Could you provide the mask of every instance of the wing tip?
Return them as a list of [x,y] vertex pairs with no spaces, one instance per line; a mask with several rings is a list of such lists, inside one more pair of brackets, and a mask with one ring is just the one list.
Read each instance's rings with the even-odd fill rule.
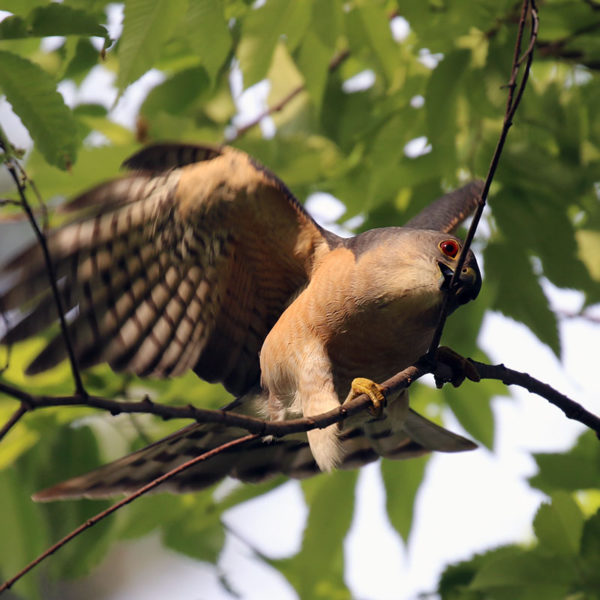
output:
[[163,142],[146,146],[125,160],[121,167],[130,170],[153,171],[164,171],[215,158],[223,153],[223,147],[206,145],[188,144],[173,142]]

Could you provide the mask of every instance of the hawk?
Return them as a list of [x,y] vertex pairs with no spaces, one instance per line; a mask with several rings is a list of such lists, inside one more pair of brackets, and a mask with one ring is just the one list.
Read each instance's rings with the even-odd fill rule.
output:
[[[482,281],[474,255],[469,250],[455,289],[448,289],[463,243],[451,234],[476,205],[481,186],[477,181],[436,201],[404,226],[376,229],[345,239],[320,227],[276,176],[240,150],[177,144],[156,144],[139,152],[125,162],[129,174],[98,186],[71,201],[66,209],[79,212],[78,219],[47,234],[47,242],[78,365],[82,368],[106,362],[116,371],[161,378],[173,377],[191,370],[208,382],[221,382],[237,399],[224,409],[273,420],[318,415],[366,389],[378,408],[357,420],[294,436],[258,439],[220,454],[179,474],[161,487],[180,492],[203,488],[228,475],[252,483],[280,473],[298,478],[337,468],[355,468],[381,456],[395,460],[433,451],[454,452],[475,448],[472,442],[434,424],[409,408],[406,390],[385,404],[376,385],[413,363],[429,349],[445,293],[451,311],[477,297]],[[92,472],[58,484],[33,496],[38,500],[103,496],[134,490],[185,461],[246,433],[237,428],[197,423]],[[4,266],[0,273],[7,283],[0,294],[1,311],[17,310],[23,317],[7,328],[2,343],[16,343],[46,330],[58,317],[41,248],[35,243]],[[67,357],[63,337],[59,332],[26,370],[31,376],[51,368]]]

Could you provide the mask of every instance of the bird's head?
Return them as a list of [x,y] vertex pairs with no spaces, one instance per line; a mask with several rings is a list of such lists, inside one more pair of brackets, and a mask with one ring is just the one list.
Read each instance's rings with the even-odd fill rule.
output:
[[450,289],[451,281],[457,266],[463,242],[451,234],[430,230],[392,227],[368,231],[349,241],[348,246],[356,254],[360,273],[368,273],[368,277],[363,276],[360,297],[378,299],[382,306],[397,302],[400,312],[436,309],[442,301],[442,293],[449,293],[449,312],[476,298],[481,288],[481,275],[474,254],[469,250],[454,286]]

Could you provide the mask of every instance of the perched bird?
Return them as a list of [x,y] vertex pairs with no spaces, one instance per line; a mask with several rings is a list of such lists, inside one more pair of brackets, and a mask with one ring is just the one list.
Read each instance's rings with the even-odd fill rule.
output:
[[[385,405],[376,385],[414,362],[429,349],[444,294],[449,292],[449,311],[477,297],[482,281],[475,257],[469,250],[455,290],[447,290],[463,243],[451,233],[475,207],[481,184],[476,182],[438,200],[402,227],[377,228],[345,240],[319,226],[275,175],[238,149],[162,143],[142,150],[124,163],[131,173],[98,186],[70,202],[67,208],[84,215],[46,236],[61,297],[69,319],[68,330],[80,368],[106,362],[116,371],[163,378],[194,370],[203,380],[222,383],[237,399],[225,409],[274,420],[316,415],[331,409],[365,389],[379,406],[360,420],[278,439],[257,439],[198,464],[169,481],[162,489],[186,491],[202,488],[226,476],[254,482],[279,473],[299,478],[336,468],[354,468],[382,456],[393,459],[415,456],[431,450],[451,452],[473,449],[475,444],[434,424],[410,409],[406,390]],[[136,489],[192,457],[246,433],[242,429],[199,423],[187,427],[158,442],[89,473],[58,484],[33,496],[38,500],[103,496]],[[23,317],[8,328],[2,343],[14,343],[45,331],[58,317],[42,251],[35,243],[0,269],[5,285],[0,295],[0,311],[19,310]],[[26,370],[32,375],[49,369],[67,357],[63,336],[59,332]]]

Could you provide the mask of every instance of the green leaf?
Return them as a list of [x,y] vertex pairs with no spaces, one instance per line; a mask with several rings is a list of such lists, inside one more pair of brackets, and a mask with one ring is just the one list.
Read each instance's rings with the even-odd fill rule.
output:
[[205,68],[211,80],[215,80],[216,76],[229,54],[232,44],[231,36],[224,17],[223,4],[220,0],[191,0],[186,17],[186,29],[189,43]]
[[120,64],[117,85],[120,92],[151,68],[160,55],[164,44],[170,37],[178,21],[185,12],[188,0],[159,0],[149,3],[144,0],[127,0],[125,7],[123,30],[118,51]]
[[77,132],[77,126],[72,114],[57,91],[54,81],[39,66],[15,54],[0,50],[0,87],[13,108],[27,128],[37,147],[49,163],[62,169],[68,169],[75,161],[79,142]]
[[[48,540],[47,529],[41,514],[40,507],[35,505],[24,492],[22,482],[22,474],[15,468],[0,471],[0,488],[2,492],[0,496],[0,528],[4,542],[0,546],[0,575],[3,580],[15,574],[44,550]],[[16,584],[14,591],[27,598],[39,598],[36,578],[30,576],[22,579]]]
[[17,39],[29,37],[29,33],[26,20],[24,18],[14,15],[16,16],[9,16],[0,22],[0,39]]
[[82,35],[102,37],[108,41],[109,37],[106,28],[99,24],[96,17],[82,10],[74,8],[64,4],[52,3],[35,8],[28,17],[31,34],[39,37],[50,36]]
[[[23,420],[14,427],[2,441],[0,445],[0,471],[15,463],[18,458],[38,441],[40,434],[24,425]],[[0,423],[6,423],[16,409],[16,405],[14,401],[6,401],[0,393]]]
[[549,494],[557,490],[573,491],[597,488],[600,480],[600,445],[596,436],[592,431],[587,431],[579,437],[576,445],[568,453],[539,453],[534,455],[538,468],[538,473],[529,480],[529,484]]
[[485,591],[494,596],[497,591],[503,592],[515,600],[533,600],[540,598],[551,600],[563,600],[576,577],[573,566],[560,557],[545,557],[532,552],[515,550],[512,554],[505,554],[487,562],[483,566],[475,575],[469,587],[470,590]]
[[[46,416],[43,437],[34,450],[27,454],[21,462],[21,471],[32,474],[32,480],[22,487],[30,493],[67,478],[86,472],[99,465],[98,447],[95,436],[89,427],[72,428],[59,426],[56,422]],[[73,539],[60,550],[61,560],[49,563],[53,577],[77,577],[86,574],[103,559],[113,538],[115,519],[105,519],[94,526],[93,529]],[[54,502],[41,505],[49,535],[49,540],[58,540],[109,505],[108,501],[84,501]]]
[[468,587],[479,570],[487,563],[500,557],[512,555],[517,550],[517,546],[503,546],[488,551],[482,554],[477,554],[471,559],[450,565],[446,568],[440,577],[438,587],[438,592],[442,600],[483,600],[481,593],[473,590],[469,590]]
[[534,520],[534,530],[541,546],[544,551],[560,556],[574,555],[578,554],[580,545],[584,522],[583,516],[578,506],[571,496],[565,492],[558,492],[552,495],[551,504],[545,503],[540,506]]
[[178,518],[164,529],[163,540],[166,546],[196,559],[216,563],[225,542],[225,535],[223,527],[217,515],[210,515],[208,519],[205,513],[207,508],[198,502],[191,502],[187,511],[178,510]]
[[522,322],[531,329],[538,339],[549,346],[557,356],[560,356],[560,343],[556,318],[548,306],[548,302],[527,256],[513,245],[500,242],[493,242],[488,245],[484,253],[488,281],[493,280],[496,294],[491,307],[500,311],[505,315]]
[[99,61],[99,53],[89,40],[81,37],[77,41],[73,56],[69,61],[66,67],[63,75],[60,79],[72,79],[79,83]]
[[494,445],[494,416],[491,406],[491,400],[496,394],[498,390],[503,391],[501,386],[494,382],[488,381],[473,383],[467,381],[458,388],[454,388],[450,385],[445,385],[443,391],[444,397],[457,419],[467,432],[477,440],[485,445],[488,449],[492,450]]
[[204,67],[200,66],[182,70],[151,90],[143,104],[140,113],[151,118],[162,111],[175,115],[179,115],[184,112],[209,88],[210,80]]
[[305,35],[297,52],[296,63],[304,78],[306,89],[309,94],[314,105],[319,113],[329,70],[329,65],[334,53],[339,25],[339,13],[337,13],[335,0],[321,0],[312,4],[311,19],[311,25]]
[[458,127],[458,117],[457,113],[459,97],[462,91],[461,82],[463,75],[467,72],[470,58],[470,52],[465,50],[458,50],[447,54],[434,70],[429,80],[425,96],[426,126],[426,135],[433,148],[433,153],[440,154],[445,157],[445,174],[454,172],[456,138]]
[[35,7],[26,18],[16,15],[7,18],[0,23],[0,39],[13,39],[29,37],[63,36],[74,35],[101,37],[108,41],[109,37],[106,28],[99,23],[96,17],[83,10],[77,9],[67,5],[52,2],[46,5]]
[[382,74],[389,88],[395,88],[401,84],[402,63],[399,59],[398,47],[393,39],[386,7],[384,4],[364,3],[351,13],[356,15],[363,29],[364,40],[373,53],[377,63],[378,69]]
[[386,491],[386,502],[387,512],[391,522],[394,527],[402,537],[405,543],[408,543],[414,515],[415,503],[416,496],[424,477],[429,455],[409,460],[381,460],[381,470]]
[[310,510],[301,551],[291,559],[271,561],[287,578],[302,598],[330,600],[345,600],[351,597],[343,578],[343,542],[352,521],[354,491],[357,475],[356,471],[340,471],[319,476],[302,483]]
[[285,26],[289,21],[289,13],[294,10],[293,4],[303,4],[295,3],[290,0],[267,1],[264,6],[250,11],[242,25],[242,35],[236,52],[244,78],[244,88],[250,87],[265,77],[270,65],[273,52]]
[[600,509],[596,514],[589,518],[584,525],[581,543],[581,555],[584,563],[585,575],[589,581],[588,585],[588,589],[600,590],[600,570],[597,568],[600,563]]

